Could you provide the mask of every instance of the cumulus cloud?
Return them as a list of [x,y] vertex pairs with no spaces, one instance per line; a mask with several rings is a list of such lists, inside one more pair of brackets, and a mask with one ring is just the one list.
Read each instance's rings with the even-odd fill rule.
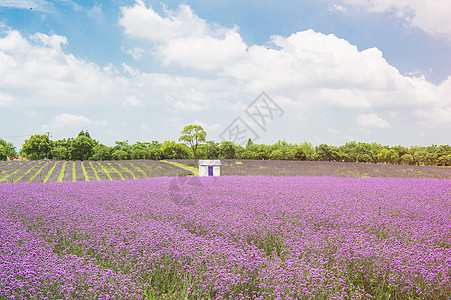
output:
[[115,73],[114,68],[108,67],[103,68],[95,64],[78,58],[71,54],[66,54],[62,48],[68,43],[65,37],[56,34],[48,35],[37,33],[28,38],[24,37],[16,30],[7,30],[0,39],[0,91],[5,94],[11,94],[22,105],[29,107],[43,107],[52,106],[77,107],[88,104],[94,101],[98,104],[103,103],[122,103],[129,91],[129,85],[125,83],[122,77]]
[[162,61],[166,65],[174,63],[184,67],[194,68],[205,71],[216,70],[224,67],[231,63],[243,58],[245,54],[247,46],[237,31],[238,27],[230,28],[226,28],[213,24],[209,24],[204,20],[198,17],[188,5],[180,5],[176,11],[165,11],[165,16],[160,16],[155,10],[150,7],[146,7],[143,1],[137,0],[134,6],[121,8],[122,15],[118,23],[125,29],[125,33],[131,36],[139,38],[156,43],[156,54]]
[[124,52],[130,55],[136,60],[140,59],[145,52],[146,51],[142,48],[138,47],[134,47],[130,49],[122,49]]
[[189,6],[184,5],[180,5],[177,11],[166,11],[166,16],[161,16],[151,8],[146,7],[142,0],[137,0],[133,6],[121,8],[122,16],[120,19],[119,24],[125,28],[125,32],[132,36],[153,41],[167,41],[175,38],[192,37],[200,37],[205,35],[210,30],[207,22],[196,16]]
[[356,119],[357,123],[362,126],[364,127],[373,128],[381,128],[381,129],[390,127],[390,124],[385,120],[381,118],[375,114],[361,114],[356,117]]
[[[287,111],[287,119],[291,113],[297,122],[319,118],[318,113],[310,118],[310,109],[335,111],[337,107],[343,113],[342,117],[367,129],[395,127],[396,119],[391,116],[403,115],[413,123],[426,121],[437,126],[451,123],[450,114],[451,77],[440,84],[433,84],[421,76],[413,77],[403,75],[385,60],[382,52],[377,47],[359,51],[356,46],[332,34],[328,35],[309,30],[294,33],[288,36],[275,35],[264,45],[249,45],[244,42],[237,27],[227,28],[202,20],[187,6],[181,6],[173,11],[166,10],[160,14],[139,0],[133,6],[123,8],[119,22],[128,36],[139,39],[139,46],[122,50],[138,59],[150,55],[157,58],[161,64],[170,65],[173,71],[182,66],[184,75],[176,76],[169,74],[143,72],[124,63],[119,70],[112,66],[103,67],[65,52],[68,41],[65,37],[57,35],[47,35],[39,33],[24,37],[16,30],[6,30],[0,37],[0,104],[7,108],[17,104],[29,107],[115,107],[119,110],[136,108],[151,109],[155,107],[170,112],[202,112],[214,109],[222,110],[224,115],[231,114],[230,122],[261,92],[265,91]],[[71,115],[57,119],[63,125],[66,120],[89,124],[83,116]],[[207,120],[204,124],[212,124],[210,130],[217,130],[223,120]],[[337,128],[341,135],[349,134],[345,128]],[[378,116],[390,116],[389,122]],[[356,111],[373,113],[357,115]],[[144,48],[143,41],[149,45],[151,49]]]
[[110,65],[103,67],[76,57],[74,55],[65,53],[64,48],[68,41],[65,37],[57,35],[48,35],[37,33],[27,38],[23,36],[17,30],[6,30],[0,37],[0,97],[0,104],[7,107],[13,103],[30,108],[49,107],[75,107],[114,106],[126,108],[141,107],[148,105],[159,105],[163,104],[169,109],[202,111],[223,101],[226,95],[235,93],[229,89],[233,85],[241,88],[240,84],[234,83],[227,79],[202,79],[195,77],[185,77],[154,73],[144,73],[123,63],[123,72]]
[[[137,1],[134,6],[122,8],[122,16],[119,23],[124,27],[127,34],[154,42],[157,57],[165,64],[184,67],[194,71],[215,71],[219,78],[227,77],[236,83],[242,84],[247,92],[256,94],[263,90],[284,99],[293,99],[292,103],[306,102],[321,105],[351,108],[382,108],[398,110],[405,106],[448,105],[442,102],[450,92],[449,85],[450,79],[438,86],[429,82],[423,77],[412,77],[401,75],[398,70],[387,62],[378,48],[372,48],[361,51],[347,41],[339,38],[332,34],[327,35],[310,30],[295,33],[287,37],[276,35],[265,45],[246,45],[240,35],[237,28],[225,28],[214,24],[210,24],[196,16],[188,6],[181,6],[175,11],[165,11],[165,15],[161,16],[150,7],[146,7],[142,1]],[[164,37],[159,36],[159,32],[165,32]],[[184,106],[196,109],[196,105]]]
[[451,24],[450,20],[451,10],[451,0],[430,1],[416,0],[405,1],[393,0],[340,0],[332,6],[338,11],[346,13],[348,10],[345,8],[350,8],[359,9],[371,13],[387,12],[400,19],[406,22],[408,26],[419,28],[428,33],[433,35],[444,36],[451,40]]
[[65,127],[74,128],[83,128],[87,126],[107,126],[108,122],[104,120],[102,121],[94,121],[87,117],[82,115],[77,115],[64,113],[54,117],[53,123],[52,126],[54,128],[67,128]]
[[207,71],[225,68],[231,63],[244,59],[245,53],[247,47],[235,29],[226,31],[223,38],[217,38],[207,35],[200,37],[177,38],[169,41],[157,47],[158,55],[162,60],[164,64],[168,64],[175,63],[184,67],[194,68]]

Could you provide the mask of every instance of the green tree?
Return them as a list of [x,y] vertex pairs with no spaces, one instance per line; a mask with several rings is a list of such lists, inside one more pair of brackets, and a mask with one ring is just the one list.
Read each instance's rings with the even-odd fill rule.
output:
[[179,141],[181,141],[185,143],[190,146],[193,152],[195,164],[197,165],[197,149],[199,144],[205,142],[206,140],[206,133],[200,125],[186,125],[182,131],[182,135],[179,139]]
[[71,143],[70,149],[71,157],[74,160],[80,160],[82,161],[86,159],[90,159],[93,153],[94,143],[94,141],[89,137],[85,135],[79,135],[78,137],[74,139]]
[[249,159],[254,160],[252,159],[257,159],[256,157],[256,153],[252,151],[247,150],[242,154],[241,158],[244,159]]
[[57,160],[62,160],[66,157],[68,153],[68,149],[66,147],[62,146],[56,146],[58,147],[54,147],[52,151],[55,158],[59,159]]
[[80,136],[84,136],[90,138],[91,138],[89,132],[88,131],[84,132],[83,130],[77,135]]
[[152,145],[147,150],[146,155],[146,159],[157,160],[163,159],[162,158],[162,152],[160,148]]
[[317,159],[317,155],[315,149],[315,148],[310,142],[304,141],[299,145],[302,149],[306,157],[306,160],[310,161],[314,161]]
[[136,143],[131,146],[131,155],[130,153],[131,159],[145,159],[147,155],[147,152],[148,148],[152,145],[149,143],[144,143],[137,141]]
[[6,142],[5,140],[1,139],[0,140],[0,160],[7,160],[7,158],[13,158],[17,157],[17,153],[15,149],[15,148],[11,142]]
[[358,145],[356,141],[350,141],[345,143],[345,145],[338,147],[340,148],[340,152],[341,160],[348,162],[357,162],[358,158]]
[[128,140],[125,141],[117,141],[116,140],[115,145],[113,148],[113,152],[117,150],[122,150],[127,153],[127,158],[124,159],[130,159],[131,157],[132,147],[128,142]]
[[381,162],[390,164],[394,164],[398,162],[399,158],[398,152],[392,149],[389,149],[385,148],[381,150],[378,155],[378,160]]
[[243,157],[243,156],[246,151],[245,147],[242,146],[238,144],[233,144],[234,149],[235,153],[235,159],[239,159]]
[[304,147],[303,147],[300,145],[298,145],[294,150],[294,156],[296,160],[298,160],[305,161],[307,158],[306,153],[304,151]]
[[316,152],[318,156],[318,159],[322,161],[330,161],[337,160],[339,157],[339,151],[338,147],[325,144],[321,144],[316,148]]
[[451,166],[451,154],[446,154],[448,155],[442,155],[439,159],[438,157],[437,165],[440,166]]
[[404,154],[403,156],[402,154],[401,160],[400,158],[402,164],[409,165],[414,165],[415,163],[415,161],[412,155],[410,154]]
[[127,160],[128,158],[128,153],[124,150],[118,149],[120,150],[114,150],[112,153],[112,159],[115,160]]
[[97,144],[93,149],[93,153],[92,158],[94,160],[101,161],[105,160],[109,160],[111,159],[111,155],[112,149],[109,147],[105,145],[101,144]]
[[250,150],[247,148],[253,145],[253,140],[252,142],[251,138],[249,138],[246,144],[246,150]]
[[400,164],[402,163],[402,156],[406,154],[409,154],[409,149],[403,146],[399,145],[391,147],[391,149],[395,150],[398,154],[399,160],[395,163]]
[[222,158],[227,159],[234,159],[235,157],[235,149],[234,144],[230,141],[223,141],[220,146],[220,154]]
[[273,160],[282,160],[284,159],[284,155],[282,151],[278,150],[273,150],[270,155],[270,159]]
[[271,154],[276,150],[280,151],[282,153],[281,160],[292,160],[296,159],[295,156],[295,150],[297,146],[293,144],[287,143],[289,142],[279,140],[278,142],[274,144],[269,147],[269,150]]
[[34,160],[38,160],[47,157],[49,152],[52,148],[53,143],[46,134],[40,135],[36,134],[27,139],[26,139],[24,143],[20,152],[25,155],[29,159]]
[[163,158],[168,159],[181,159],[190,158],[189,152],[189,148],[185,145],[177,143],[174,141],[165,141],[161,147],[161,151]]
[[415,164],[418,166],[422,165],[425,159],[427,153],[425,150],[423,146],[411,146],[409,150],[410,153],[413,157]]

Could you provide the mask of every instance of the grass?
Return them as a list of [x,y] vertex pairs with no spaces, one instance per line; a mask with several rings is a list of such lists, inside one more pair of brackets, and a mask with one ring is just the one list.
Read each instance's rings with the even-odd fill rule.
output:
[[121,172],[118,171],[115,167],[110,164],[112,163],[105,163],[108,164],[110,167],[111,172],[115,172],[115,173],[119,174],[120,178],[123,179],[124,179],[123,174],[122,176]]
[[141,169],[138,165],[131,163],[129,164],[139,172],[141,172],[144,176],[145,177],[146,177],[146,173],[144,172],[142,168]]
[[105,166],[103,163],[98,162],[98,163],[100,166],[102,170],[101,172],[104,172],[107,176],[110,179],[108,180],[112,180],[111,175],[110,177],[109,171]]
[[59,176],[58,177],[57,182],[62,182],[62,180],[64,176],[65,170],[67,163],[67,161],[65,161],[62,166],[60,172]]
[[90,179],[84,166],[83,162],[82,161],[81,166],[85,179],[85,181],[90,181]]
[[[31,172],[32,172],[33,169],[40,166],[42,164],[40,163],[33,165],[25,172],[21,175],[15,178],[12,182],[15,183],[17,182],[23,177],[27,174]],[[43,164],[41,168],[40,167],[36,173],[39,174],[42,169],[46,164]]]
[[90,166],[94,173],[97,181],[100,181],[100,179],[97,173],[97,171],[94,167],[91,161],[89,161]]
[[12,177],[13,178],[12,176],[18,172],[20,170],[28,166],[31,163],[27,163],[23,165],[18,168],[13,172],[8,175],[7,175],[1,179],[0,178],[0,182],[4,182],[5,181],[9,178],[11,178],[12,179],[11,182],[13,182],[13,181]]
[[44,183],[48,181],[49,178],[55,169],[57,164],[59,164],[57,163],[59,162],[55,163],[52,167],[47,173],[42,182]]
[[133,177],[133,179],[137,179],[137,178],[134,173],[135,172],[132,172],[125,164],[123,165],[122,166],[122,167],[125,171],[130,173]]
[[[45,164],[41,165],[40,169],[39,167],[38,169],[34,175],[27,181],[30,182],[37,176],[41,176],[40,175],[43,169],[48,163],[47,161]],[[46,182],[44,180],[49,177],[47,175],[46,173],[46,175],[42,181],[42,182]],[[32,169],[31,169],[27,172],[23,175],[25,175],[27,173],[29,173],[33,168]],[[35,168],[36,167],[40,165],[36,165],[34,168]]]
[[194,176],[199,176],[199,169],[195,167],[191,166],[182,163],[171,161],[163,160],[161,161],[179,167],[192,172]]

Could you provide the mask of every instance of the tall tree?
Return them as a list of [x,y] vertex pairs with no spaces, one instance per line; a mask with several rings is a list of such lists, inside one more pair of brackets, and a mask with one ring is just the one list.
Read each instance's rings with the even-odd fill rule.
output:
[[101,161],[106,160],[110,160],[111,158],[111,156],[112,148],[102,144],[98,144],[93,148],[93,152],[92,159],[97,161],[99,160]]
[[52,147],[53,143],[46,134],[39,135],[32,135],[28,140],[27,138],[22,146],[21,152],[29,159],[38,160],[47,156]]
[[72,159],[77,160],[82,160],[88,159],[92,156],[94,145],[94,141],[89,137],[85,135],[80,135],[72,141],[70,149]]
[[179,139],[179,141],[181,141],[185,143],[190,146],[193,152],[195,164],[197,165],[197,149],[199,144],[205,142],[206,140],[206,135],[207,135],[202,126],[198,125],[186,125],[182,131],[182,135]]
[[235,157],[235,149],[233,143],[230,141],[223,141],[220,146],[220,153],[222,158],[227,159],[234,159]]
[[59,160],[66,158],[68,151],[68,149],[66,147],[62,146],[56,146],[58,147],[54,147],[52,151],[54,156],[55,157]]
[[0,140],[0,160],[7,160],[7,158],[15,158],[17,155],[15,148],[11,142],[6,142],[5,140],[1,139]]

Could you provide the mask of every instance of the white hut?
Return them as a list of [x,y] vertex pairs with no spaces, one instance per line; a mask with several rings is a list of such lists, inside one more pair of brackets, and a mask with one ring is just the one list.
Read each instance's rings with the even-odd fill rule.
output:
[[221,164],[220,160],[199,160],[199,176],[220,176],[220,168]]

